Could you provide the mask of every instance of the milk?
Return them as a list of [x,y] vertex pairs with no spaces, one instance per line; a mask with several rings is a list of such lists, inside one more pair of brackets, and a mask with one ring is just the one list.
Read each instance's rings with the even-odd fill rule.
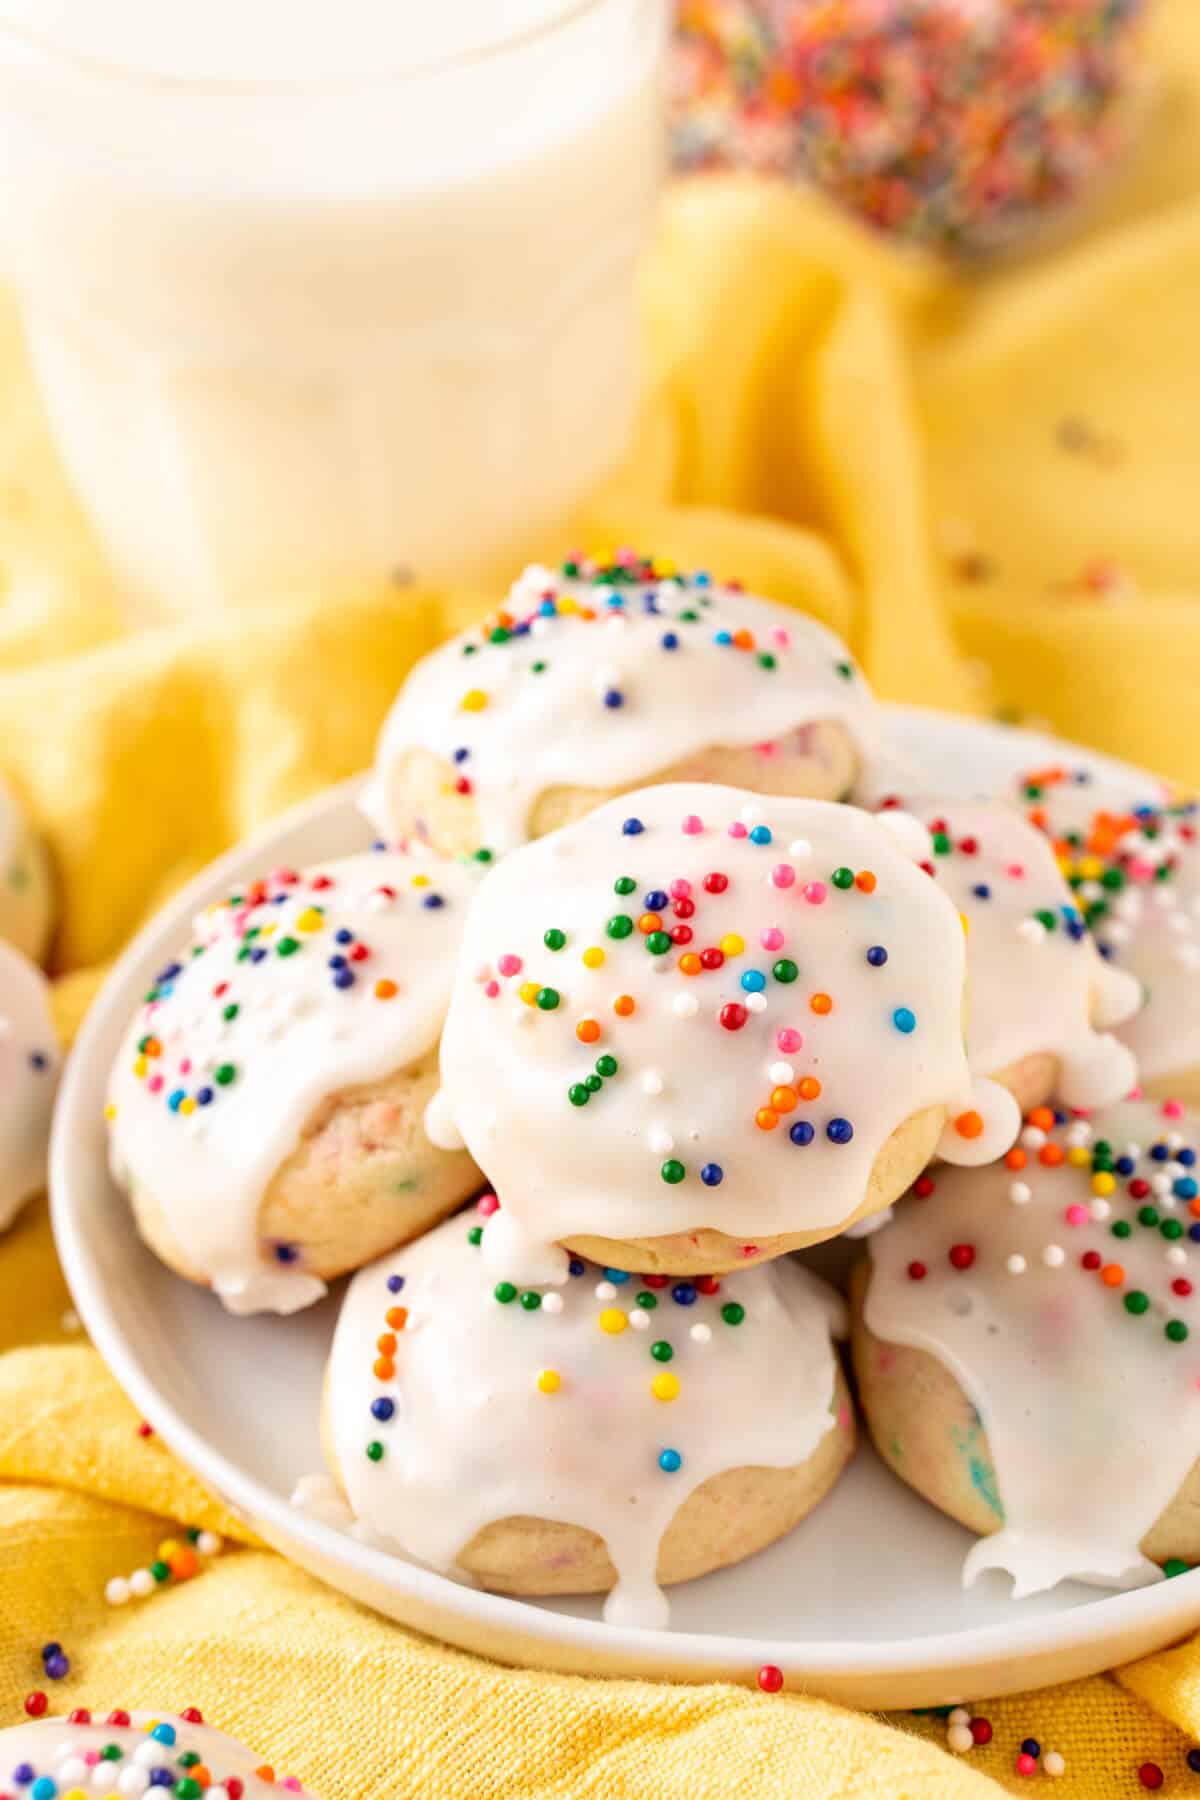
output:
[[621,452],[636,395],[633,276],[660,182],[660,0],[207,0],[0,0],[0,264],[21,296],[32,356],[64,459],[135,609],[157,613],[264,602],[384,579],[399,566],[433,578],[498,573],[590,487]]

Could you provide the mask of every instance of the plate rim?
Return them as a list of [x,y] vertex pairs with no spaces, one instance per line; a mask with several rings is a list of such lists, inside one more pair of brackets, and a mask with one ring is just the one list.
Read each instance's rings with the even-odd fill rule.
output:
[[[56,1249],[78,1313],[111,1375],[172,1452],[240,1519],[279,1549],[298,1539],[320,1566],[343,1567],[368,1587],[384,1587],[427,1614],[463,1618],[479,1634],[596,1654],[603,1662],[647,1666],[672,1662],[672,1680],[726,1679],[743,1660],[748,1683],[762,1663],[775,1663],[805,1688],[823,1679],[913,1677],[947,1666],[960,1672],[968,1693],[972,1669],[1029,1656],[1065,1655],[1152,1625],[1163,1643],[1200,1623],[1200,1568],[1179,1577],[1046,1613],[944,1631],[881,1640],[753,1637],[617,1626],[550,1610],[454,1581],[305,1514],[246,1472],[182,1418],[127,1343],[83,1231],[76,1226],[72,1171],[76,1159],[90,1155],[95,1123],[85,1096],[98,1044],[110,1033],[110,1019],[135,973],[178,937],[180,920],[204,905],[213,891],[283,836],[352,804],[366,777],[358,773],[290,806],[198,872],[140,929],[111,967],[68,1054],[53,1122],[49,1161],[50,1212]],[[1131,764],[1040,731],[925,707],[885,704],[884,715],[1028,742],[1032,756],[1081,754],[1097,769],[1162,781]]]

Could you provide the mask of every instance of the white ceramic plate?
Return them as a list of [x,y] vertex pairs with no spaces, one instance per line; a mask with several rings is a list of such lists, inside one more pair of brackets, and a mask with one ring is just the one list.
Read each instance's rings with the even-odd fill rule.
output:
[[[93,1008],[70,1060],[61,1093],[52,1150],[53,1215],[58,1247],[82,1319],[122,1387],[171,1448],[263,1538],[326,1582],[408,1625],[500,1660],[582,1673],[748,1681],[765,1662],[780,1666],[789,1685],[871,1708],[919,1706],[979,1698],[1083,1675],[1161,1647],[1200,1624],[1200,1571],[1121,1596],[1071,1585],[1017,1604],[998,1574],[964,1594],[958,1577],[970,1537],[885,1472],[866,1443],[831,1497],[790,1537],[744,1564],[672,1591],[672,1629],[656,1632],[606,1626],[593,1600],[532,1603],[488,1595],[406,1563],[293,1510],[288,1498],[298,1477],[320,1471],[317,1394],[339,1296],[295,1317],[234,1319],[208,1295],[175,1278],[145,1250],[107,1173],[102,1115],[106,1078],[127,1021],[153,970],[186,938],[195,911],[238,880],[280,861],[306,863],[352,852],[368,840],[350,782],[299,808],[221,860],[177,896],[122,957]],[[997,787],[1023,767],[1068,755],[1126,779],[1129,769],[1035,735],[931,713],[891,709],[891,742],[904,763],[929,770],[929,786],[971,792]],[[825,1266],[845,1251],[825,1246]]]

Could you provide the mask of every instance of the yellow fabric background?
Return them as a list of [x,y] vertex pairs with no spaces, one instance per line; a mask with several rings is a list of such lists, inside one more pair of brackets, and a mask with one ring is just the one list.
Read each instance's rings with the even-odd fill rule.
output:
[[[1200,517],[1196,421],[1200,416],[1200,9],[1194,0],[1161,0],[1153,35],[1154,82],[1142,150],[1078,238],[1057,251],[966,280],[888,254],[807,198],[735,181],[701,183],[673,193],[645,280],[650,390],[635,452],[563,540],[630,542],[722,571],[815,612],[845,634],[884,696],[1047,719],[1064,731],[1200,784]],[[1030,1790],[1012,1771],[1019,1740],[1030,1733],[1068,1757],[1063,1800],[1137,1794],[1136,1764],[1158,1760],[1173,1792],[1190,1788],[1182,1754],[1200,1734],[1200,1646],[1189,1644],[1106,1678],[988,1706],[995,1741],[962,1762],[945,1754],[934,1722],[867,1720],[802,1697],[561,1679],[507,1671],[437,1648],[356,1608],[255,1546],[224,1556],[196,1580],[119,1611],[105,1606],[104,1581],[147,1560],[172,1521],[244,1535],[137,1423],[93,1352],[61,1323],[68,1304],[40,1204],[0,1244],[0,1723],[12,1722],[40,1674],[37,1645],[61,1637],[75,1664],[55,1703],[197,1704],[331,1800],[744,1796],[962,1797]],[[168,892],[224,846],[284,806],[367,763],[377,723],[412,658],[482,607],[480,595],[397,592],[341,595],[319,613],[284,600],[267,617],[124,635],[84,525],[56,468],[10,313],[0,317],[0,762],[23,790],[51,843],[64,888],[55,991],[64,1032],[78,1020],[104,964]]]

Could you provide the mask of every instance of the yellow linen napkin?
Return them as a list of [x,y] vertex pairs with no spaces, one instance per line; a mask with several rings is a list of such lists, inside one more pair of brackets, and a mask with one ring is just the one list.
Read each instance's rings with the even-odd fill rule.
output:
[[[631,457],[546,555],[575,542],[629,542],[731,575],[818,615],[846,635],[880,692],[894,699],[1044,719],[1071,734],[1200,784],[1200,525],[1193,440],[1200,411],[1200,11],[1193,0],[1162,0],[1154,30],[1155,87],[1143,150],[1077,241],[1056,253],[964,280],[888,253],[809,198],[740,181],[699,181],[672,194],[644,285],[650,392]],[[0,1243],[0,1725],[17,1721],[23,1694],[43,1684],[37,1647],[60,1638],[73,1662],[54,1704],[196,1704],[331,1800],[795,1799],[950,1800],[1032,1790],[1013,1765],[1024,1737],[1064,1755],[1063,1800],[1137,1795],[1139,1764],[1158,1763],[1171,1794],[1200,1789],[1183,1758],[1200,1733],[1200,1645],[1190,1642],[1109,1676],[974,1709],[992,1723],[992,1743],[956,1760],[936,1719],[871,1720],[798,1695],[571,1679],[515,1672],[445,1650],[363,1611],[255,1545],[139,1423],[75,1328],[40,1201]],[[64,1034],[74,1029],[108,960],[177,884],[282,807],[367,763],[378,722],[410,661],[482,608],[479,594],[389,591],[332,596],[323,611],[281,603],[269,616],[124,635],[95,547],[55,462],[10,310],[0,312],[0,767],[21,787],[50,842],[62,883],[55,1000]],[[103,1590],[188,1527],[217,1531],[231,1547],[194,1577],[115,1610]]]

